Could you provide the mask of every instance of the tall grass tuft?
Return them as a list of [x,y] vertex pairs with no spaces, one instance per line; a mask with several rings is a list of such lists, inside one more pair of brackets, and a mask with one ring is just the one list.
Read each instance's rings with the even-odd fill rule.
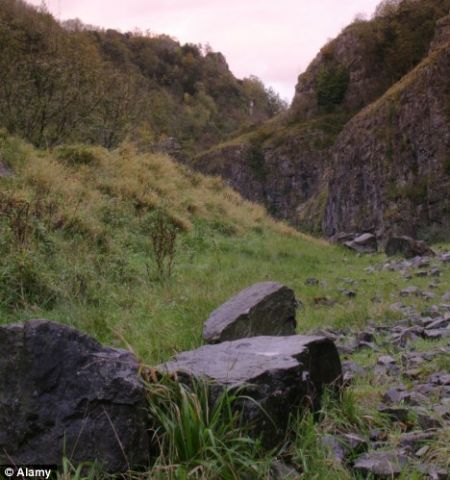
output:
[[233,407],[239,395],[224,391],[211,403],[210,388],[206,383],[196,383],[190,388],[166,377],[161,383],[148,385],[149,410],[156,423],[154,438],[160,439],[159,448],[161,452],[152,471],[153,475],[161,474],[161,478],[182,478],[235,480],[259,478],[265,478],[264,471],[268,466],[263,457],[259,441],[250,438],[240,422],[240,416]]

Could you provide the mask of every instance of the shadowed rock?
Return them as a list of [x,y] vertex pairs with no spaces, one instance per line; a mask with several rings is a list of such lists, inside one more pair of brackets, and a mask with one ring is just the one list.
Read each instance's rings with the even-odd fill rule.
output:
[[267,335],[279,336],[295,335],[296,322],[295,318],[296,302],[293,290],[283,285],[273,282],[262,282],[245,289],[215,310],[204,324],[203,335],[204,340],[209,343],[216,343],[224,341],[256,336]]
[[339,357],[334,343],[328,338],[316,336],[294,336],[278,337],[260,336],[212,345],[207,345],[195,350],[179,354],[174,360],[156,367],[162,373],[176,373],[181,381],[188,384],[194,379],[210,382],[212,402],[223,389],[235,391],[239,389],[240,393],[252,399],[241,399],[239,405],[243,413],[243,420],[252,424],[256,435],[262,434],[265,446],[271,446],[284,435],[289,415],[306,404],[318,407],[323,386],[338,386],[341,382],[341,367]]
[[103,464],[105,470],[118,473],[130,467],[148,464],[148,441],[147,437],[144,389],[137,377],[138,365],[134,355],[127,351],[102,347],[93,339],[71,328],[44,320],[33,320],[24,324],[17,324],[0,327],[0,376],[2,387],[0,394],[0,464],[36,465],[51,464],[61,464],[64,454],[74,463],[96,461]]
[[412,258],[420,256],[434,256],[435,252],[427,246],[425,242],[416,240],[410,237],[406,236],[402,236],[398,237],[393,237],[389,238],[386,244],[385,249],[385,253],[389,256],[402,255],[406,258]]

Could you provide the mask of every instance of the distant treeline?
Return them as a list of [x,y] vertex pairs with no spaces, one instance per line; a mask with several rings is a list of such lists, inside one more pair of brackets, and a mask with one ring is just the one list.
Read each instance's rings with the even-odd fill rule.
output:
[[45,10],[32,7],[21,0],[0,0],[0,125],[28,140],[39,147],[49,147],[66,142],[78,142],[98,144],[111,149],[127,138],[144,146],[161,140],[168,136],[174,136],[189,150],[204,148],[225,138],[236,129],[266,120],[287,107],[272,89],[266,87],[255,77],[238,80],[232,75],[222,54],[212,52],[210,48],[191,44],[182,45],[168,36],[137,33],[124,33],[83,25],[78,19],[59,23]]

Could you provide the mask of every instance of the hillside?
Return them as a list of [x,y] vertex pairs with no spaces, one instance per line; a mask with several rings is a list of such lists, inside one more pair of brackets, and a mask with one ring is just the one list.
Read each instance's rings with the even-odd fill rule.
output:
[[[371,21],[358,20],[330,42],[300,77],[295,100],[287,112],[277,96],[254,78],[239,80],[233,77],[222,55],[192,44],[182,45],[167,36],[101,30],[74,20],[60,24],[43,9],[36,10],[20,0],[0,0],[0,351],[0,478],[9,476],[8,467],[56,464],[55,480],[351,480],[374,479],[425,480],[446,479],[450,470],[450,53],[450,0],[383,0]],[[374,230],[381,239],[391,233],[407,233],[436,240],[416,257],[407,259],[378,252],[362,254],[319,237],[351,230]],[[188,377],[199,353],[210,374]]]
[[[241,289],[259,281],[276,280],[292,287],[303,304],[297,315],[299,333],[325,332],[338,340],[343,360],[356,371],[357,380],[345,389],[341,402],[326,401],[316,422],[311,414],[291,421],[289,441],[278,451],[262,451],[258,443],[239,442],[239,454],[232,449],[236,438],[246,438],[233,425],[215,421],[208,429],[209,435],[224,436],[219,457],[214,450],[194,450],[181,460],[173,450],[162,450],[147,472],[154,478],[236,479],[246,475],[263,479],[270,478],[269,471],[281,458],[308,476],[311,471],[320,479],[333,477],[344,480],[359,477],[337,459],[326,440],[346,433],[370,439],[378,429],[383,432],[383,451],[395,452],[410,433],[401,433],[405,427],[378,410],[387,390],[398,385],[400,374],[389,374],[378,364],[383,352],[401,365],[403,380],[411,383],[403,355],[432,356],[414,371],[413,389],[435,372],[448,369],[447,340],[412,336],[406,346],[393,339],[415,327],[404,326],[448,311],[449,263],[443,263],[446,256],[409,262],[387,261],[384,255],[361,256],[299,233],[267,216],[263,208],[242,199],[218,178],[202,177],[162,155],[139,154],[127,144],[111,152],[98,147],[62,146],[46,153],[2,132],[0,139],[0,325],[42,317],[78,328],[106,344],[134,351],[143,365],[151,365],[170,359],[174,353],[201,346],[202,324],[213,310]],[[434,412],[435,405],[427,402],[408,417],[408,429],[421,431],[423,418],[433,418],[439,427],[427,438],[426,468],[442,470],[448,467],[448,429],[440,427],[445,418]],[[166,245],[173,241],[174,251],[164,258],[162,270],[158,268],[158,248],[154,249],[154,239],[163,238]],[[423,478],[419,463],[409,459],[400,478]],[[65,461],[60,479],[77,479],[76,467]],[[367,347],[357,346],[363,337],[373,339]],[[92,469],[95,478],[112,478]],[[186,411],[181,418],[187,422],[193,420]],[[190,433],[195,435],[197,424],[192,423]],[[131,472],[131,478],[141,478],[139,472]],[[155,395],[164,393],[159,386]]]
[[430,238],[447,237],[450,219],[448,209],[449,193],[448,158],[450,153],[447,135],[450,130],[448,111],[448,62],[449,2],[429,0],[425,1],[382,2],[375,17],[369,21],[358,20],[325,46],[299,79],[294,100],[288,112],[243,135],[207,151],[194,159],[193,166],[205,173],[220,175],[247,198],[265,205],[272,214],[303,230],[329,235],[344,231],[374,229],[383,238],[391,232],[404,233]]
[[283,103],[275,92],[267,88],[256,78],[236,79],[231,72],[223,55],[207,47],[191,44],[183,45],[166,35],[153,35],[149,33],[121,33],[112,29],[105,30],[85,25],[77,19],[60,24],[42,8],[38,10],[28,5],[22,0],[1,0],[0,19],[0,125],[40,147],[49,147],[66,142],[81,142],[114,148],[125,139],[136,141],[144,150],[158,149],[158,143],[167,148],[167,138],[175,137],[174,145],[181,144],[186,154],[209,146],[222,140],[235,130],[268,119],[284,108]]

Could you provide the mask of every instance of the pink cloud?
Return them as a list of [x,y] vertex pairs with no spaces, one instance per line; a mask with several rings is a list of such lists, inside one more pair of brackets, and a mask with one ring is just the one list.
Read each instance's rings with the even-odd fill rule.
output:
[[[214,50],[221,51],[226,57],[232,71],[239,77],[256,75],[280,92],[282,96],[291,99],[298,75],[307,65],[325,42],[336,35],[359,13],[371,14],[380,0],[323,0],[315,2],[306,0],[151,0],[47,0],[48,9],[61,19],[79,18],[86,23],[124,30],[147,29],[155,33],[164,33],[174,36],[182,42],[209,43]],[[34,4],[40,4],[42,0],[27,0]]]

